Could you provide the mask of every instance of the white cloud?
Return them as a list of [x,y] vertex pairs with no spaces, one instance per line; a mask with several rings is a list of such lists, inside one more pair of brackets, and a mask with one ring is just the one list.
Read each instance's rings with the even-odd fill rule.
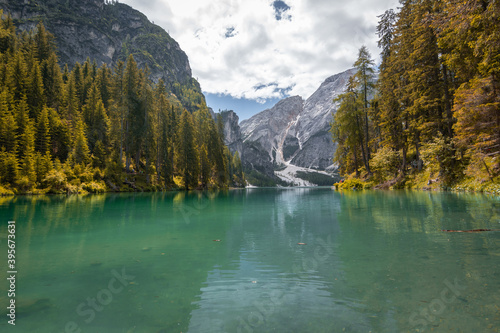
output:
[[349,2],[334,0],[283,0],[291,9],[279,10],[282,20],[278,20],[272,0],[170,0],[141,1],[137,0],[121,0],[146,14],[149,18],[166,29],[188,55],[194,76],[198,79],[204,92],[230,95],[236,98],[245,98],[260,101],[270,98],[282,98],[284,94],[309,97],[327,77],[350,68],[356,59],[358,49],[364,44],[371,50],[373,58],[378,59],[377,38],[375,31],[379,15],[389,8],[396,8],[398,0],[358,0]]

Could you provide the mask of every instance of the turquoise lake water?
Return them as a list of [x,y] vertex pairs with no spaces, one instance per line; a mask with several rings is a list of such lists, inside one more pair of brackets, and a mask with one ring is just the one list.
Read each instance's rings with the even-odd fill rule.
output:
[[[327,188],[295,188],[291,189],[253,189],[212,192],[134,194],[113,194],[86,196],[55,196],[0,198],[0,278],[1,332],[98,332],[102,333],[185,332],[500,332],[500,232],[446,233],[441,229],[500,229],[500,198],[488,195],[392,191],[337,192]],[[10,299],[7,294],[7,221],[16,221],[16,327],[9,325],[5,310]]]

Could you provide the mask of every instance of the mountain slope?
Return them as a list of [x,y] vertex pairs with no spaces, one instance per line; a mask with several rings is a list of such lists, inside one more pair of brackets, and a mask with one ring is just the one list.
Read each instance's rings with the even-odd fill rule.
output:
[[285,161],[283,154],[284,139],[289,135],[290,129],[303,109],[304,101],[300,96],[295,96],[283,100],[279,102],[272,108],[261,112],[247,120],[242,121],[240,125],[244,142],[258,142],[265,150],[269,154],[271,161],[282,165]]
[[268,155],[275,164],[282,165],[290,165],[321,170],[334,169],[332,158],[336,148],[329,131],[333,113],[338,106],[333,100],[344,91],[349,77],[356,71],[352,69],[333,76],[325,80],[316,92],[305,101],[299,96],[291,97],[278,102],[273,108],[265,110],[247,120],[240,122],[243,141],[257,142],[263,147],[264,153]]
[[272,108],[265,110],[238,124],[238,116],[232,111],[226,111],[222,113],[226,143],[232,152],[239,151],[245,172],[256,176],[247,178],[260,180],[256,173],[263,175],[268,180],[278,183],[302,186],[332,184],[338,177],[333,161],[336,145],[332,140],[330,129],[330,123],[338,105],[333,100],[345,90],[349,77],[355,74],[355,70],[351,69],[326,79],[314,94],[304,101],[300,96],[289,97],[280,101]]
[[342,73],[330,77],[326,79],[315,93],[306,100],[302,113],[294,128],[299,145],[299,149],[294,152],[291,163],[298,166],[306,167],[324,170],[334,168],[332,160],[336,149],[336,145],[332,140],[331,133],[329,132],[333,114],[339,105],[332,101],[340,94],[344,92],[349,77],[355,74],[355,70],[351,69]]
[[21,30],[27,30],[34,29],[41,20],[48,31],[54,35],[60,62],[71,67],[77,62],[83,63],[88,58],[95,60],[98,66],[104,63],[112,67],[120,60],[125,61],[131,53],[141,69],[147,64],[151,72],[150,77],[156,82],[161,78],[179,98],[185,107],[192,111],[193,107],[180,96],[188,91],[194,92],[197,96],[198,102],[205,103],[200,87],[197,81],[193,79],[187,55],[182,51],[178,43],[172,38],[160,27],[150,22],[145,15],[127,5],[115,2],[106,2],[102,0],[68,0],[64,1],[48,0],[0,0],[0,8],[6,13],[10,13],[17,27]]

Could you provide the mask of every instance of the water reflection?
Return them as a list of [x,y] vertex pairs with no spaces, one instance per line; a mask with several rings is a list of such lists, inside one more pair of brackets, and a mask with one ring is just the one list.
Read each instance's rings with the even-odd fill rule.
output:
[[[0,198],[0,218],[5,221],[16,220],[19,243],[19,326],[21,331],[62,332],[67,321],[75,321],[84,332],[283,332],[287,331],[314,332],[348,331],[357,332],[396,332],[434,329],[440,331],[491,331],[500,325],[498,308],[500,284],[500,233],[455,234],[443,233],[441,229],[500,228],[500,201],[498,197],[464,194],[411,192],[336,192],[329,189],[260,189],[248,191],[180,192],[145,194],[111,194],[91,196],[53,196]],[[135,277],[89,324],[75,311],[80,304],[108,286],[113,272],[123,268]],[[440,302],[445,305],[432,320],[421,315]],[[447,283],[460,285],[460,295],[454,295]],[[435,298],[445,290],[449,303]],[[6,234],[6,226],[1,224],[0,235]],[[0,303],[4,305],[6,298],[2,293]],[[0,330],[4,330],[7,324],[1,321]],[[0,279],[6,279],[5,272],[0,272]]]

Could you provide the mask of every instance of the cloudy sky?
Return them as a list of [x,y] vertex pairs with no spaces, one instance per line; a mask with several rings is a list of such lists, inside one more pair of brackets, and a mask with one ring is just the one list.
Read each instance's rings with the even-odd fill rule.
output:
[[375,31],[379,15],[387,9],[398,7],[398,0],[286,0],[282,1],[264,0],[119,0],[145,13],[148,18],[164,28],[177,41],[188,56],[194,77],[198,79],[210,105],[215,111],[222,109],[234,109],[242,119],[270,107],[280,99],[289,96],[299,95],[305,98],[309,97],[327,77],[349,69],[355,61],[358,49],[364,44],[371,50],[373,58],[378,62],[379,56]]

